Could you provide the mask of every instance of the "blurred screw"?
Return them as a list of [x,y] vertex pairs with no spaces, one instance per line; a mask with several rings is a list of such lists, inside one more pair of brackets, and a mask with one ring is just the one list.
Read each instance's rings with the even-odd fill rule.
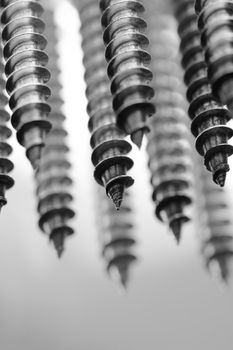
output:
[[67,155],[69,149],[66,144],[66,139],[67,133],[63,124],[65,117],[62,111],[63,101],[61,95],[61,91],[62,87],[59,81],[60,70],[59,65],[59,55],[56,47],[58,42],[56,31],[57,28],[54,20],[54,16],[52,10],[45,10],[44,18],[46,25],[46,32],[48,40],[48,46],[49,62],[48,67],[51,73],[50,85],[52,93],[50,101],[51,107],[51,112],[49,116],[49,120],[52,124],[52,128],[45,140],[45,146],[43,150],[38,171],[36,173],[38,204],[38,211],[40,216],[39,225],[43,232],[45,232],[53,243],[59,258],[60,258],[64,250],[64,242],[67,237],[74,233],[69,221],[73,218],[75,214],[71,207],[73,197],[71,194],[71,189],[72,181],[69,175],[70,164]]
[[151,174],[151,182],[153,189],[153,199],[156,205],[156,215],[162,221],[167,223],[178,242],[180,241],[182,224],[190,220],[187,210],[192,201],[192,152],[190,142],[190,133],[187,124],[188,118],[185,111],[186,103],[184,96],[184,86],[181,79],[182,74],[178,59],[179,41],[176,32],[176,24],[173,17],[169,15],[165,15],[157,12],[157,7],[153,4],[148,5],[148,27],[150,31],[150,38],[152,59],[152,70],[155,77],[154,82],[155,95],[156,115],[150,119],[150,127],[151,131],[148,135],[148,140],[147,151],[149,158],[149,167]]
[[131,205],[130,200],[130,196],[128,190],[125,194],[125,199],[119,212],[115,211],[105,197],[100,188],[98,194],[98,219],[99,241],[101,245],[102,255],[105,260],[108,273],[114,279],[126,290],[129,281],[131,264],[137,260],[135,253],[135,247],[136,241],[133,232],[133,222]]
[[180,1],[174,1],[175,11],[179,24],[178,31],[181,39],[181,43],[180,47],[182,55],[182,62],[185,72],[184,80],[188,88],[187,93],[187,97],[190,103],[189,114],[192,121],[191,130],[196,140],[196,148],[199,154],[204,157],[204,161],[207,169],[212,172],[214,182],[223,187],[225,183],[226,173],[229,171],[228,158],[233,152],[233,147],[228,144],[228,140],[232,137],[233,133],[232,129],[226,125],[231,117],[229,111],[217,100],[212,96],[212,89],[207,74],[207,67],[200,41],[200,34],[197,25],[197,17],[194,10],[192,0],[182,0]]
[[130,135],[133,142],[140,148],[144,134],[148,131],[147,119],[154,113],[154,106],[151,101],[154,94],[153,88],[151,86],[152,74],[149,68],[150,56],[146,50],[148,43],[148,37],[144,34],[146,27],[146,22],[140,17],[145,8],[139,0],[100,0],[100,6],[102,13],[102,23],[105,29],[104,34],[104,41],[106,45],[106,58],[108,62],[108,74],[111,81],[111,91],[113,95],[113,107],[117,115],[117,122],[120,127],[125,133]]
[[232,273],[233,251],[233,239],[231,215],[226,191],[214,185],[210,180],[206,171],[199,165],[198,183],[199,185],[199,193],[197,197],[198,219],[199,217],[198,228],[201,245],[201,251],[204,260],[207,267],[214,277],[216,277],[226,283],[228,283]]
[[47,118],[50,110],[47,100],[50,95],[50,90],[47,85],[50,76],[49,71],[45,68],[48,58],[44,51],[46,44],[46,40],[42,34],[44,30],[44,22],[39,18],[43,11],[43,7],[36,1],[30,0],[18,1],[20,0],[11,1],[3,0],[1,3],[2,11],[1,15],[2,31],[2,38],[4,45],[3,53],[6,60],[5,67],[5,71],[7,78],[6,89],[10,96],[9,105],[13,113],[11,119],[12,124],[17,132],[17,139],[26,149],[26,154],[35,170],[38,167],[41,151],[44,145],[44,139],[51,126]]
[[90,117],[88,125],[91,133],[91,138],[90,142],[93,150],[92,157],[92,161],[95,168],[94,177],[99,184],[105,187],[107,195],[111,198],[117,209],[120,208],[123,197],[124,189],[132,185],[134,181],[126,172],[133,167],[133,162],[127,155],[131,150],[131,145],[122,138],[126,135],[116,126],[116,116],[112,108],[112,96],[110,92],[110,84],[107,75],[107,66],[104,54],[104,47],[102,37],[102,28],[100,22],[101,14],[97,0],[90,0],[78,8],[81,21],[82,46],[84,54],[83,60],[85,68],[86,94],[88,101],[87,111]]

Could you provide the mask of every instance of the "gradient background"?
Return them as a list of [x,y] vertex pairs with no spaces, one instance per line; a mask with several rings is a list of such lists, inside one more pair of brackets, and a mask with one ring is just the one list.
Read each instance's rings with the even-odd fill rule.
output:
[[[122,295],[106,276],[100,255],[95,224],[92,167],[90,159],[89,134],[86,127],[88,118],[85,111],[86,103],[84,95],[83,73],[81,62],[80,39],[78,35],[78,19],[71,6],[60,1],[57,10],[57,20],[60,25],[61,51],[61,60],[64,70],[63,79],[65,88],[64,93],[66,101],[67,127],[70,133],[69,144],[72,150],[73,176],[75,180],[74,193],[76,198],[75,207],[78,214],[74,224],[76,234],[67,242],[66,251],[60,262],[46,237],[38,231],[33,176],[29,163],[24,156],[24,150],[12,140],[15,150],[12,158],[15,163],[14,177],[16,181],[15,188],[7,193],[8,203],[0,217],[0,349],[5,350],[136,350],[205,350],[233,350],[233,309],[232,290],[223,290],[217,287],[205,271],[199,252],[195,231],[192,225],[186,226],[181,246],[177,248],[173,238],[167,232],[166,228],[156,221],[153,214],[154,208],[150,198],[149,175],[146,168],[146,157],[144,152],[138,152],[135,148],[133,154],[135,165],[132,174],[136,181],[132,191],[135,216],[135,233],[139,242],[137,250],[140,260],[134,269],[129,289],[127,295]],[[226,186],[232,193],[233,183],[229,175]]]

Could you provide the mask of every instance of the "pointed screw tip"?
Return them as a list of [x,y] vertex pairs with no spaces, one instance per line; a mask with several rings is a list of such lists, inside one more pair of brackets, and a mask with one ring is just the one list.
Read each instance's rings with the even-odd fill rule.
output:
[[226,176],[226,172],[223,172],[219,174],[216,179],[216,183],[219,184],[220,187],[224,187],[225,186]]
[[56,249],[57,255],[60,260],[64,252],[64,249],[61,247],[60,249]]
[[181,240],[181,234],[182,224],[181,220],[176,220],[174,221],[170,224],[170,228],[172,232],[173,233],[177,243],[177,245],[179,245]]
[[60,233],[61,234],[57,233],[53,235],[52,236],[50,239],[53,244],[54,247],[57,253],[58,258],[61,259],[62,256],[64,251],[64,247],[65,235]]
[[116,184],[111,188],[109,189],[108,194],[109,197],[112,201],[117,211],[119,211],[120,208],[123,200],[124,188],[125,187],[121,184]]
[[134,144],[140,149],[141,147],[144,135],[144,131],[141,129],[139,130],[138,130],[135,132],[131,134],[131,139]]
[[119,211],[122,203],[122,199],[121,199],[117,201],[113,201],[114,204],[117,211]]

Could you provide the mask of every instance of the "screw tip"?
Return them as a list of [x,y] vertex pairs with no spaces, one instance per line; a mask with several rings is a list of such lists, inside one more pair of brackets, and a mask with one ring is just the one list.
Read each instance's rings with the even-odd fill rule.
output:
[[220,187],[224,187],[226,179],[226,173],[225,171],[220,173],[217,175],[215,182],[216,180],[216,183],[220,185]]
[[229,287],[230,283],[230,280],[232,276],[233,268],[233,257],[226,254],[222,254],[213,260],[212,260],[210,265],[210,269],[212,276],[222,283],[225,287]]
[[177,220],[173,220],[170,224],[170,228],[172,232],[173,233],[175,238],[178,245],[180,244],[181,236],[182,225],[182,221],[178,219]]
[[62,257],[64,250],[64,244],[66,235],[62,232],[57,232],[53,234],[52,234],[50,238],[50,239],[52,242],[57,253],[58,258],[60,259]]
[[119,265],[114,265],[116,266],[112,266],[112,268],[110,272],[110,274],[112,278],[117,284],[121,291],[127,292],[129,279],[129,266],[127,265],[123,266]]
[[120,184],[115,184],[110,188],[109,188],[108,192],[108,196],[110,197],[112,201],[115,206],[116,210],[119,210],[121,206],[123,200],[124,190],[124,185]]
[[144,135],[144,130],[142,129],[140,129],[136,131],[131,134],[131,139],[134,144],[140,149],[142,144],[142,142]]

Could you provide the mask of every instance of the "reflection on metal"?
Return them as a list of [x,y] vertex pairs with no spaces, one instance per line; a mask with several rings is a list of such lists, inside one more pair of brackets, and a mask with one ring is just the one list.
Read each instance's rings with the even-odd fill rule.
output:
[[50,78],[50,74],[46,67],[48,59],[47,55],[44,51],[46,44],[46,40],[43,35],[44,29],[44,23],[40,18],[43,11],[42,5],[37,1],[30,0],[22,1],[12,1],[2,0],[1,7],[2,40],[4,44],[3,52],[5,60],[5,71],[7,78],[6,89],[10,97],[9,104],[12,114],[11,121],[14,128],[16,129],[18,142],[25,147],[27,155],[34,169],[38,168],[41,152],[44,145],[44,139],[51,126],[48,117],[50,110],[47,100],[51,93],[47,83]]
[[111,90],[113,97],[113,107],[117,115],[117,122],[121,129],[127,134],[131,135],[131,140],[140,148],[144,134],[148,131],[147,119],[154,113],[154,107],[150,99],[155,95],[151,85],[152,73],[148,66],[150,62],[150,56],[146,50],[149,42],[145,33],[146,23],[142,16],[144,8],[140,0],[118,0],[100,0],[100,6],[102,13],[102,24],[105,28],[104,35],[104,41],[106,45],[106,50],[105,54],[108,62],[108,74],[111,81]]
[[107,195],[111,198],[117,210],[120,208],[123,198],[125,188],[130,187],[133,183],[133,179],[127,173],[133,165],[133,161],[127,156],[131,150],[131,146],[127,141],[123,139],[125,135],[116,125],[116,116],[112,108],[112,96],[110,90],[110,85],[106,70],[107,66],[104,55],[104,47],[102,39],[102,30],[100,22],[100,11],[98,1],[94,0],[90,0],[78,8],[81,21],[82,46],[84,54],[83,62],[85,67],[86,94],[88,101],[87,110],[90,118],[88,124],[91,134],[92,160],[95,170],[94,175],[97,183],[105,187]]

